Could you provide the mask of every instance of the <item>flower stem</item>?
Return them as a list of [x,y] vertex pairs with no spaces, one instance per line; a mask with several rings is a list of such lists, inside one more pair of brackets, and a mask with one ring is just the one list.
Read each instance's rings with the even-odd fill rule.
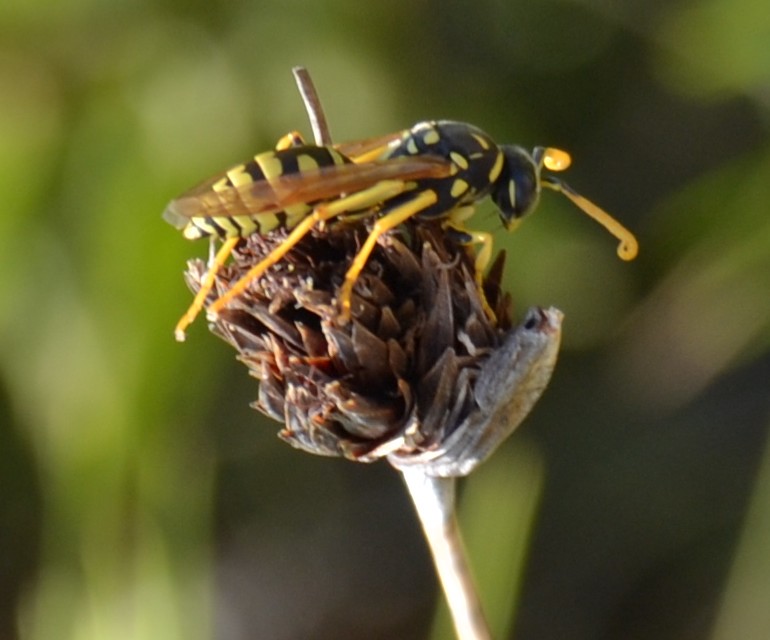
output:
[[404,469],[402,473],[428,542],[459,640],[491,640],[491,635],[471,573],[455,515],[455,478],[432,477],[417,469]]
[[312,79],[306,68],[299,66],[292,69],[297,85],[306,108],[313,132],[315,144],[319,146],[326,146],[332,144],[331,137],[326,117]]

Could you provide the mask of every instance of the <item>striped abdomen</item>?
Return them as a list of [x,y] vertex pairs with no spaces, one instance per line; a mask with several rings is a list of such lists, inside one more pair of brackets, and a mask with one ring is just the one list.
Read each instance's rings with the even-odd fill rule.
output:
[[200,185],[171,202],[163,215],[166,220],[182,230],[185,238],[192,239],[213,235],[223,238],[245,237],[253,233],[264,234],[279,228],[291,229],[310,213],[312,206],[297,195],[306,185],[305,175],[311,176],[317,169],[351,163],[348,158],[331,148],[316,146],[300,146],[260,153],[246,163],[238,165]]

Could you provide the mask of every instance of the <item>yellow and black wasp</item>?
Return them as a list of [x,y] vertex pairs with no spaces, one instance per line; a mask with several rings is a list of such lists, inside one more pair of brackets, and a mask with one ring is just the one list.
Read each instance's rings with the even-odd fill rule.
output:
[[184,331],[203,307],[214,282],[216,271],[222,266],[241,237],[282,228],[290,231],[287,238],[209,307],[208,314],[214,316],[297,244],[313,227],[329,220],[368,215],[377,217],[372,229],[348,270],[339,294],[340,316],[350,317],[352,288],[378,240],[385,233],[408,220],[443,220],[446,228],[458,231],[466,241],[483,245],[476,258],[477,280],[491,257],[492,239],[489,233],[468,230],[462,225],[473,212],[474,204],[488,194],[497,206],[503,224],[508,230],[536,207],[542,186],[562,193],[619,239],[618,255],[627,260],[635,258],[638,248],[635,237],[606,212],[542,169],[554,172],[566,169],[570,163],[569,154],[554,148],[536,147],[531,153],[515,145],[497,145],[487,134],[472,125],[449,121],[420,122],[409,129],[383,137],[328,146],[305,145],[297,133],[283,137],[276,148],[207,181],[169,203],[163,218],[180,228],[188,239],[217,235],[224,243],[210,264],[208,275],[193,303],[176,327],[176,338],[184,339]]

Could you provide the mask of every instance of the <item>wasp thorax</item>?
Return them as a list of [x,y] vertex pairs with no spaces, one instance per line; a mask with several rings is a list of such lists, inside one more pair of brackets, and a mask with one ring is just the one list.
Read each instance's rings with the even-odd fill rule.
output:
[[540,188],[540,168],[529,153],[521,147],[509,145],[499,147],[504,157],[503,168],[491,191],[491,197],[499,209],[501,218],[507,228],[512,227],[516,221],[530,213],[536,206],[538,201]]

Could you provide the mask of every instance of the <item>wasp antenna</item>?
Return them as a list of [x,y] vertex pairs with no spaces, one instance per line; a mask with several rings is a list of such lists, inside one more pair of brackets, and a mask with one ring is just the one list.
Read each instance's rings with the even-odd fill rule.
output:
[[538,167],[544,167],[549,170],[556,172],[563,171],[569,168],[572,162],[570,154],[566,151],[560,149],[549,147],[544,147],[538,146],[533,149],[532,154],[532,159]]
[[633,234],[608,213],[595,204],[573,190],[569,185],[550,176],[544,176],[542,180],[542,185],[548,188],[563,194],[585,213],[601,225],[620,241],[617,251],[619,258],[628,261],[632,260],[638,255],[638,242]]
[[542,162],[544,167],[551,171],[562,171],[568,169],[572,162],[570,154],[568,152],[558,149],[549,147],[542,150]]

